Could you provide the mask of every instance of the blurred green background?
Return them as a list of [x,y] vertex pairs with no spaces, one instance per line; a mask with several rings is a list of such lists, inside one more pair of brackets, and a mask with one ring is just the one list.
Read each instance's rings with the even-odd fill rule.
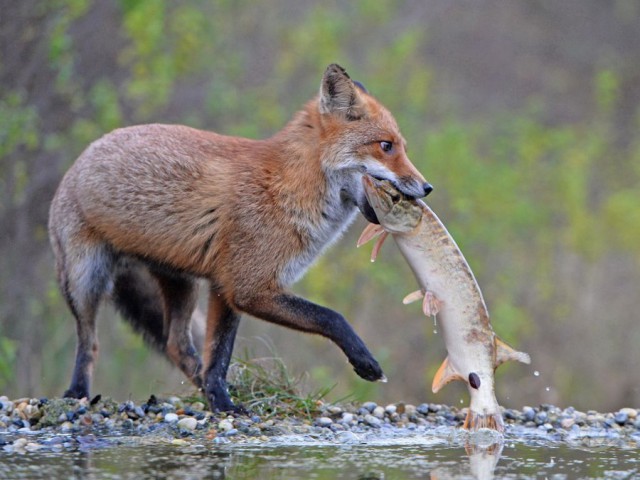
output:
[[[503,405],[516,407],[546,403],[604,410],[640,405],[640,135],[640,2],[623,0],[519,1],[477,0],[336,1],[296,0],[244,1],[88,0],[0,0],[0,393],[12,397],[61,395],[69,380],[75,348],[75,325],[58,292],[46,228],[49,203],[65,170],[91,141],[119,126],[150,122],[181,123],[234,135],[265,137],[277,131],[316,92],[326,64],[339,62],[394,113],[408,142],[410,157],[436,189],[428,201],[456,238],[478,278],[499,336],[532,355],[533,366],[509,365],[498,371],[498,396]],[[386,244],[376,264],[369,263],[370,246],[356,251],[355,240],[366,223],[361,219],[310,271],[294,290],[345,315],[383,365],[390,382],[381,386],[358,379],[337,347],[328,341],[247,318],[242,323],[236,354],[280,355],[294,374],[306,372],[309,389],[335,385],[331,397],[413,402],[467,403],[463,384],[452,384],[435,396],[430,391],[431,379],[445,355],[443,341],[416,305],[402,306],[401,298],[417,285],[392,242]],[[179,373],[150,349],[106,305],[100,319],[101,354],[93,390],[121,399],[191,390]]]

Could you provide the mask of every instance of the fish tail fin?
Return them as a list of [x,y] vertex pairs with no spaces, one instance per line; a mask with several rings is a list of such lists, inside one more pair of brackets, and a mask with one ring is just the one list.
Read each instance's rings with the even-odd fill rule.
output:
[[517,351],[500,339],[496,337],[496,368],[502,364],[508,361],[517,361],[526,364],[530,364],[531,360],[530,355],[524,352]]

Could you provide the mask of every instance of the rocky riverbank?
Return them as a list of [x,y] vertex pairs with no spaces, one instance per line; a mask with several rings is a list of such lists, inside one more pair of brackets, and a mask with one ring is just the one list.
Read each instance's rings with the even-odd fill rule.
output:
[[[12,400],[0,396],[0,446],[5,452],[52,451],[99,448],[118,442],[118,438],[151,437],[158,441],[179,445],[196,442],[253,444],[289,437],[303,438],[306,442],[318,439],[340,443],[356,443],[365,438],[400,432],[408,434],[435,431],[462,426],[467,410],[443,405],[423,403],[419,405],[403,404],[378,405],[373,402],[343,405],[318,403],[312,414],[243,415],[215,414],[207,410],[204,403],[199,399],[174,397],[162,398],[151,396],[146,403],[121,402],[99,397],[89,400],[24,398]],[[506,436],[542,436],[552,440],[600,438],[633,446],[640,445],[640,415],[637,409],[625,408],[613,413],[583,412],[570,407],[563,409],[550,405],[535,407],[526,406],[519,410],[505,409]]]

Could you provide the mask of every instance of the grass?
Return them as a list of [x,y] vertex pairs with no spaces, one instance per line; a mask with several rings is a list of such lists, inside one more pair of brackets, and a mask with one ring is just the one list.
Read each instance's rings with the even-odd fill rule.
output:
[[275,356],[271,357],[252,358],[245,353],[242,358],[235,358],[230,367],[228,377],[229,389],[234,402],[241,404],[250,411],[262,416],[276,416],[285,415],[311,418],[319,412],[324,399],[333,387],[322,388],[308,393],[304,393],[304,385],[307,374],[295,376],[290,373],[281,359]]

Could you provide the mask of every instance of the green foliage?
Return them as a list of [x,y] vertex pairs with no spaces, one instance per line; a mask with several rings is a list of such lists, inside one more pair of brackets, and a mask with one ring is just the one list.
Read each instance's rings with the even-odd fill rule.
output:
[[[40,126],[38,120],[37,113],[33,107],[25,104],[23,95],[15,92],[4,92],[0,91],[0,197],[8,200],[15,205],[24,201],[24,195],[29,180],[27,166],[27,161],[23,157],[10,164],[4,160],[20,148],[27,152],[35,150],[39,145],[38,130]],[[8,202],[0,202],[0,212],[9,207]]]
[[[580,288],[555,282],[567,258],[591,267],[606,258],[640,259],[640,140],[622,135],[619,114],[626,80],[623,69],[602,62],[584,82],[594,106],[591,112],[569,123],[560,116],[550,122],[551,106],[538,99],[533,107],[477,118],[452,112],[453,102],[439,96],[443,91],[441,73],[431,62],[429,31],[399,14],[397,1],[320,2],[292,9],[291,15],[283,15],[279,2],[213,1],[119,0],[119,21],[112,35],[125,45],[115,56],[116,70],[98,78],[86,76],[78,67],[81,50],[73,29],[98,3],[91,0],[58,0],[40,5],[42,24],[24,31],[41,33],[52,80],[50,96],[30,104],[29,82],[12,91],[0,86],[0,215],[41,191],[34,172],[70,164],[86,145],[109,130],[132,123],[173,121],[243,136],[264,137],[278,130],[318,89],[321,73],[328,63],[341,63],[393,112],[408,142],[410,158],[436,188],[428,200],[459,244],[479,280],[498,335],[515,345],[567,320],[572,309],[569,292]],[[416,285],[403,259],[389,241],[374,266],[368,261],[370,248],[355,249],[356,232],[347,236],[316,264],[296,288],[309,298],[344,313],[363,332],[387,372],[402,370],[396,358],[408,359],[434,337],[422,338],[430,327],[415,333],[403,327],[407,319],[420,315],[419,309],[402,307],[399,300]],[[49,371],[46,388],[59,390],[60,377],[66,382],[74,342],[71,318],[50,279],[42,274],[40,297],[23,301],[21,314],[43,324],[47,345],[39,350]],[[248,403],[272,399],[270,381],[291,396],[275,403],[299,402],[308,411],[321,394],[295,401],[294,385],[283,364],[275,366],[282,376],[275,380],[245,359],[238,363],[242,375],[254,369],[265,382],[244,378]],[[0,338],[0,377],[9,381],[18,343],[8,334]],[[114,338],[124,338],[122,348],[140,364],[149,363],[151,355],[138,338],[127,340],[128,331],[115,330]],[[111,351],[100,362],[101,375],[109,369],[112,380],[122,378],[131,362]],[[381,387],[358,380],[347,366],[338,379],[361,399]],[[337,370],[309,359],[312,376],[320,385],[334,384]],[[44,126],[37,108],[49,102],[61,110]],[[45,221],[30,229],[33,240],[46,251]],[[441,360],[426,356],[425,364],[411,367],[431,374]],[[380,325],[389,325],[393,335],[379,333]],[[267,391],[265,399],[249,397]],[[389,347],[399,335],[405,340]]]
[[6,388],[15,378],[15,363],[17,351],[17,342],[7,337],[0,335],[0,390]]
[[246,353],[242,358],[235,358],[230,367],[228,380],[231,386],[231,393],[235,400],[249,410],[263,416],[272,416],[285,415],[312,418],[313,414],[318,412],[323,398],[329,393],[332,387],[325,387],[307,394],[301,392],[301,384],[305,376],[294,377],[290,374],[286,366],[280,358],[276,356],[265,358],[256,358]]

